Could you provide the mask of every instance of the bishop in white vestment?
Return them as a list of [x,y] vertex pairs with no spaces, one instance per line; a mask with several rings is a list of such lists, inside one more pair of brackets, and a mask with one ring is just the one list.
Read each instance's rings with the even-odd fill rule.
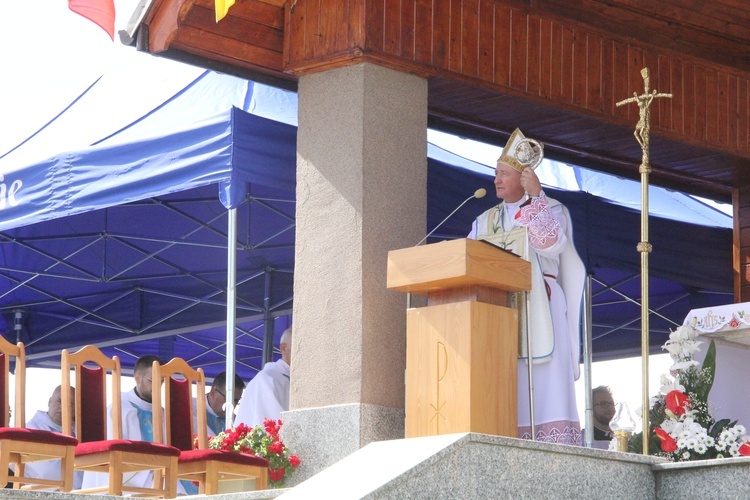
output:
[[[580,426],[576,404],[574,382],[579,377],[580,311],[585,272],[583,265],[574,248],[569,212],[561,203],[546,197],[536,174],[528,163],[530,146],[518,128],[512,135],[498,160],[495,183],[497,195],[503,202],[480,215],[473,224],[469,238],[484,239],[503,246],[509,232],[518,227],[525,226],[528,233],[528,258],[532,264],[532,290],[530,294],[529,329],[531,333],[533,366],[535,433],[535,440],[568,444],[580,444]],[[525,351],[518,364],[518,415],[519,437],[531,439],[527,355]]]

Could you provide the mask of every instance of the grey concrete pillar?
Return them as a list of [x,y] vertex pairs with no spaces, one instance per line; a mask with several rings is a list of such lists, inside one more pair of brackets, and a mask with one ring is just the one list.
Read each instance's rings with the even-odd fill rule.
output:
[[313,474],[373,441],[404,437],[405,295],[386,289],[387,251],[413,245],[424,235],[426,215],[426,172],[427,81],[423,78],[366,63],[300,77],[299,88],[299,124],[297,144],[297,211],[290,412],[283,414],[285,443],[304,460],[294,483]]

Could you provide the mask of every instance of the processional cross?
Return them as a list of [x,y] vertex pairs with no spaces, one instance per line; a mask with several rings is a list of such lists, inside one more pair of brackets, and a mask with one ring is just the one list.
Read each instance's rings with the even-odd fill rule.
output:
[[651,171],[649,164],[650,106],[653,100],[657,98],[673,98],[671,93],[659,93],[655,90],[650,91],[650,74],[648,68],[643,68],[640,72],[644,81],[644,93],[639,96],[635,91],[633,97],[615,103],[617,107],[631,103],[637,103],[639,107],[639,119],[634,132],[635,137],[642,149],[642,159],[639,171],[641,175],[642,206],[641,219],[641,240],[636,247],[641,255],[641,306],[642,311],[641,324],[642,362],[642,399],[643,429],[642,436],[643,454],[648,456],[649,444],[649,411],[648,378],[649,346],[648,255],[653,247],[648,241],[648,190],[649,180],[648,175]]

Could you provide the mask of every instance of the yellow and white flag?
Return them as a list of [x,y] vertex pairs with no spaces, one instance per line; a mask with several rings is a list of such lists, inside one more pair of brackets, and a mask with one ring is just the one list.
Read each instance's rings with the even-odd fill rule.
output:
[[215,0],[215,4],[216,20],[217,23],[223,18],[227,15],[229,8],[235,4],[235,0]]

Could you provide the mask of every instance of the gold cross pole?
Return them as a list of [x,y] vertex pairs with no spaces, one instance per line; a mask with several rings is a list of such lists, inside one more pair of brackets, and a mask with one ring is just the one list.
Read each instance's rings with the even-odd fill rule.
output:
[[659,93],[655,90],[650,91],[650,76],[648,68],[644,68],[640,71],[644,81],[644,93],[639,96],[635,91],[633,97],[616,103],[617,107],[634,102],[639,105],[639,119],[635,129],[634,135],[642,150],[642,160],[639,170],[641,174],[642,207],[641,220],[641,242],[636,246],[641,255],[641,291],[642,295],[641,304],[642,313],[641,326],[642,360],[642,400],[643,430],[642,434],[643,454],[648,456],[650,435],[648,381],[649,351],[648,256],[652,248],[648,240],[648,189],[650,168],[649,161],[650,105],[655,98],[672,98],[672,94]]

